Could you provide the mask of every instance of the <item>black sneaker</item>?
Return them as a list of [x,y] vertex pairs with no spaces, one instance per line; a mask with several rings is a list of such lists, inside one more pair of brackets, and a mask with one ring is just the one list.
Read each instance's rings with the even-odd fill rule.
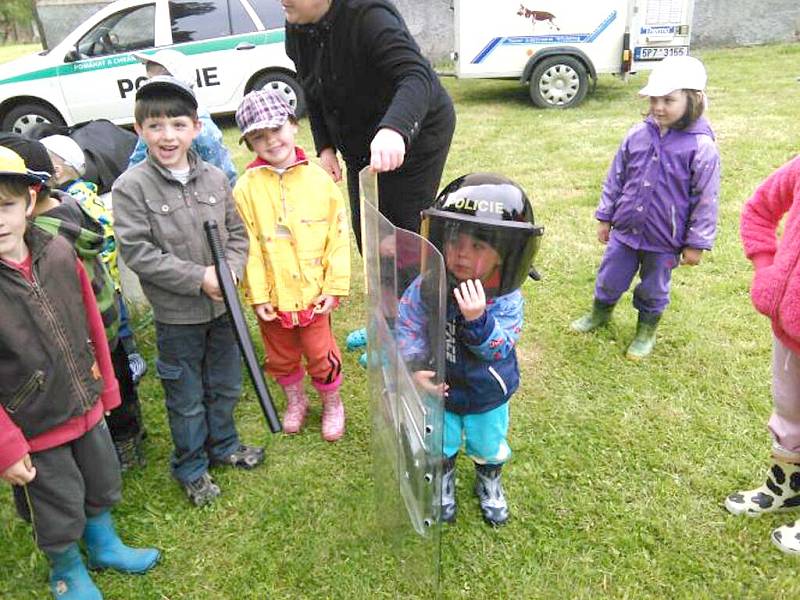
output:
[[245,445],[241,444],[238,449],[226,456],[221,458],[213,458],[210,463],[215,466],[230,466],[248,469],[254,468],[264,462],[264,448]]
[[221,491],[219,487],[214,483],[210,475],[206,472],[195,480],[187,483],[181,482],[184,489],[189,499],[194,505],[199,507],[211,503],[220,495]]
[[146,462],[141,445],[142,436],[137,435],[127,439],[119,440],[114,441],[115,449],[119,460],[121,472],[125,472],[135,467],[145,466]]

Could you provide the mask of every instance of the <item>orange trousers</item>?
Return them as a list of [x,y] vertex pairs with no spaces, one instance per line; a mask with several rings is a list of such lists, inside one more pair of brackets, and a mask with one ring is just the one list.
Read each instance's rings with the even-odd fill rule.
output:
[[306,370],[316,385],[326,386],[339,383],[342,365],[341,354],[332,332],[330,315],[319,315],[305,327],[284,328],[278,320],[266,322],[259,319],[259,325],[266,352],[264,370],[275,378],[279,384],[291,383],[297,380],[298,371],[302,378],[304,356],[306,363]]

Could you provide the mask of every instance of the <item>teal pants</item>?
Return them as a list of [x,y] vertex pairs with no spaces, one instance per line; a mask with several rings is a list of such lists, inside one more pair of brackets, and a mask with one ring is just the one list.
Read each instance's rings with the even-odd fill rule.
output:
[[449,411],[445,411],[444,420],[444,453],[448,458],[457,454],[463,444],[469,457],[478,464],[501,464],[507,461],[511,455],[511,449],[507,441],[507,437],[509,422],[509,403],[507,402],[500,406],[485,413],[460,415]]

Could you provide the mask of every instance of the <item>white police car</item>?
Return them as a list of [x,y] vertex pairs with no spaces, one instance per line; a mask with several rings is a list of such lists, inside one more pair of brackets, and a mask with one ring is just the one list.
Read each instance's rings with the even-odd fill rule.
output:
[[270,86],[284,93],[299,116],[304,112],[303,93],[295,78],[294,65],[284,52],[284,14],[279,0],[119,0],[103,8],[69,34],[61,43],[49,50],[0,65],[0,130],[23,132],[38,121],[69,125],[99,118],[109,119],[118,124],[132,124],[135,89],[145,80],[145,69],[132,53],[172,47],[186,55],[197,72],[195,90],[201,103],[213,114],[234,112],[244,94],[253,89]]

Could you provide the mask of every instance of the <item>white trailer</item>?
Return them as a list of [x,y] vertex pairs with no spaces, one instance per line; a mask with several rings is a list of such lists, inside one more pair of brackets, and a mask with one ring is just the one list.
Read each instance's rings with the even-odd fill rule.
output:
[[621,75],[652,68],[656,62],[667,56],[689,54],[694,0],[454,0],[455,26],[455,64],[457,76],[463,78],[519,78],[522,84],[529,86],[531,99],[539,107],[567,108],[577,105],[586,95],[590,81],[594,84],[599,73],[611,73]]

